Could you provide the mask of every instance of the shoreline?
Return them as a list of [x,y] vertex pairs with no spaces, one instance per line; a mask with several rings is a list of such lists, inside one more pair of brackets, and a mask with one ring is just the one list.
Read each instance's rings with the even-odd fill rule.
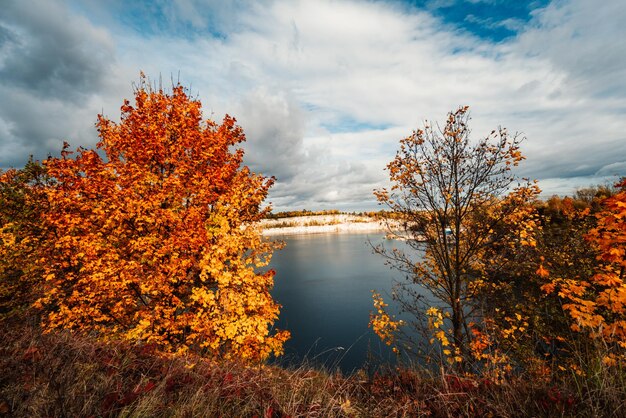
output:
[[276,219],[266,219],[261,222],[262,234],[266,236],[289,235],[302,235],[332,233],[356,233],[379,232],[387,232],[387,227],[383,222],[374,220],[370,217],[344,214],[337,214],[335,215],[316,215],[295,217]]

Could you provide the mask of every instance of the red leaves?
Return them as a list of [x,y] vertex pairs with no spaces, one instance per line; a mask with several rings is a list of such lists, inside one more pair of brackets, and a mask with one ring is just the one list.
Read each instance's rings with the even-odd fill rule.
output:
[[540,405],[547,411],[553,410],[555,408],[563,413],[567,411],[571,412],[573,407],[575,403],[575,399],[573,395],[564,393],[560,389],[556,387],[551,387],[539,400]]
[[27,350],[24,351],[22,358],[25,361],[30,361],[32,362],[40,360],[42,356],[40,351],[38,347],[34,346],[30,346]]

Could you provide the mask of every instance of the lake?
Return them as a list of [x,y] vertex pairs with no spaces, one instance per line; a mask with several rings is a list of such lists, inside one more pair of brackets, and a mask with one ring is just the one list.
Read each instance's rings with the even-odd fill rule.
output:
[[[372,290],[382,293],[388,303],[393,278],[401,278],[400,273],[385,266],[383,257],[373,253],[368,238],[373,245],[384,241],[384,233],[367,234],[326,234],[285,236],[279,238],[287,243],[285,248],[275,252],[270,266],[276,270],[275,285],[272,293],[276,301],[283,306],[276,327],[291,331],[292,337],[285,345],[285,356],[278,361],[284,364],[298,364],[304,359],[315,364],[333,368],[338,367],[347,374],[363,366],[394,362],[395,357],[390,348],[384,345],[368,326],[370,313],[373,309]],[[402,246],[403,242],[393,242],[393,246]],[[391,241],[385,241],[387,245],[391,245]]]

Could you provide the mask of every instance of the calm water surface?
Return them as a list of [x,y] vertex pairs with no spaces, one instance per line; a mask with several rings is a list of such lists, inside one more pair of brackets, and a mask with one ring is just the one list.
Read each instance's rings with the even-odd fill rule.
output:
[[[290,331],[292,336],[285,346],[285,357],[279,361],[297,364],[304,359],[333,368],[337,366],[347,373],[366,365],[374,366],[381,362],[393,362],[394,357],[389,348],[383,345],[375,334],[368,328],[369,316],[373,308],[371,291],[375,290],[386,296],[390,292],[393,278],[399,278],[399,273],[389,269],[381,256],[374,254],[368,240],[375,245],[385,240],[383,234],[319,234],[281,237],[287,244],[283,250],[275,252],[270,266],[277,271],[273,296],[283,307],[276,326]],[[396,242],[392,245],[402,246]]]

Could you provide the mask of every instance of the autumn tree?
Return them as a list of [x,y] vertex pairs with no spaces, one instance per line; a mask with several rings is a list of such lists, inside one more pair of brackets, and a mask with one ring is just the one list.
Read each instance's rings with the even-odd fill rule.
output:
[[279,355],[289,333],[271,328],[279,313],[279,308],[270,295],[275,272],[263,269],[269,262],[275,244],[262,239],[257,223],[269,209],[260,208],[274,180],[254,173],[242,164],[243,150],[236,146],[246,138],[234,118],[226,115],[221,124],[202,118],[200,101],[189,97],[182,86],[176,84],[170,92],[152,89],[143,76],[136,89],[134,106],[126,99],[121,108],[121,123],[116,123],[100,115],[96,124],[100,139],[96,150],[79,149],[74,155],[65,144],[61,158],[49,158],[44,163],[54,183],[47,191],[50,206],[42,220],[56,235],[54,249],[42,255],[39,261],[45,276],[44,294],[36,304],[47,313],[43,325],[48,329],[63,328],[92,333],[105,338],[117,338],[154,343],[171,352],[195,351],[207,356],[239,359],[249,362],[261,361],[272,354]]
[[597,212],[600,208],[603,200],[614,195],[617,191],[615,186],[603,184],[603,185],[590,186],[577,189],[574,196],[576,201],[583,203],[590,208],[592,212]]
[[[392,185],[390,190],[382,189],[375,192],[379,203],[386,206],[395,216],[388,223],[389,233],[405,240],[406,250],[380,245],[375,250],[386,258],[388,264],[404,273],[406,280],[396,283],[392,296],[411,318],[408,325],[419,331],[429,327],[449,362],[460,364],[471,357],[474,324],[480,321],[477,295],[486,278],[487,267],[499,260],[487,259],[486,250],[504,241],[513,245],[533,246],[534,212],[528,204],[538,193],[537,186],[526,181],[521,184],[511,170],[523,159],[519,146],[522,138],[518,134],[512,135],[502,128],[493,131],[485,138],[475,141],[470,138],[468,107],[462,107],[450,113],[443,127],[426,122],[423,127],[401,141],[396,157],[387,167]],[[381,308],[380,297],[375,294],[377,310],[370,322],[380,336],[389,340],[389,334],[380,330],[396,330],[400,324]],[[416,348],[423,353],[433,347],[410,344],[401,348]]]
[[45,169],[40,163],[30,159],[23,169],[10,169],[0,174],[0,319],[19,315],[22,320],[23,315],[36,299],[41,287],[42,270],[37,265],[38,255],[47,248],[50,242],[46,239],[47,231],[40,221],[41,215],[48,210],[46,191],[50,181]]
[[[583,238],[591,227],[589,212],[589,203],[577,198],[553,196],[546,201],[536,201],[529,210],[534,211],[534,229],[528,232],[532,235],[532,245],[524,245],[505,238],[484,251],[490,261],[485,270],[487,281],[481,288],[479,299],[483,316],[489,324],[490,340],[489,351],[496,349],[506,354],[507,364],[534,376],[544,378],[563,370],[563,366],[573,366],[574,347],[579,348],[585,344],[584,339],[576,337],[569,328],[570,319],[562,307],[563,302],[556,294],[546,295],[543,286],[552,281],[548,276],[554,274],[560,277],[570,277],[577,280],[587,277],[595,265],[595,252]],[[503,224],[503,228],[512,228]]]
[[[560,374],[583,373],[590,361],[597,360],[599,346],[604,351],[608,348],[620,347],[613,338],[619,334],[612,327],[620,316],[608,309],[607,300],[618,301],[616,287],[602,285],[608,283],[616,284],[615,280],[604,281],[607,266],[605,260],[620,251],[610,247],[622,248],[615,241],[617,227],[605,228],[604,224],[620,219],[606,209],[605,205],[615,208],[615,199],[619,199],[617,189],[601,185],[577,190],[573,197],[553,196],[545,201],[537,201],[538,228],[534,233],[535,245],[528,247],[501,245],[492,246],[487,253],[489,258],[497,260],[498,272],[489,272],[490,284],[481,291],[481,303],[485,317],[492,321],[492,330],[502,331],[496,345],[508,353],[509,361],[518,368],[542,378],[554,377]],[[601,240],[604,249],[597,240],[599,230],[610,233],[605,236],[610,240]],[[614,293],[607,298],[607,291]]]
[[571,317],[571,328],[575,331],[583,333],[595,339],[600,338],[606,343],[609,350],[604,361],[612,365],[618,357],[624,359],[624,351],[626,344],[626,177],[616,185],[616,193],[600,202],[600,211],[595,214],[596,224],[586,235],[587,242],[596,253],[596,264],[586,277],[570,277],[561,275],[548,268],[543,271],[544,276],[550,281],[542,287],[548,295],[557,295],[563,301],[563,307]]

